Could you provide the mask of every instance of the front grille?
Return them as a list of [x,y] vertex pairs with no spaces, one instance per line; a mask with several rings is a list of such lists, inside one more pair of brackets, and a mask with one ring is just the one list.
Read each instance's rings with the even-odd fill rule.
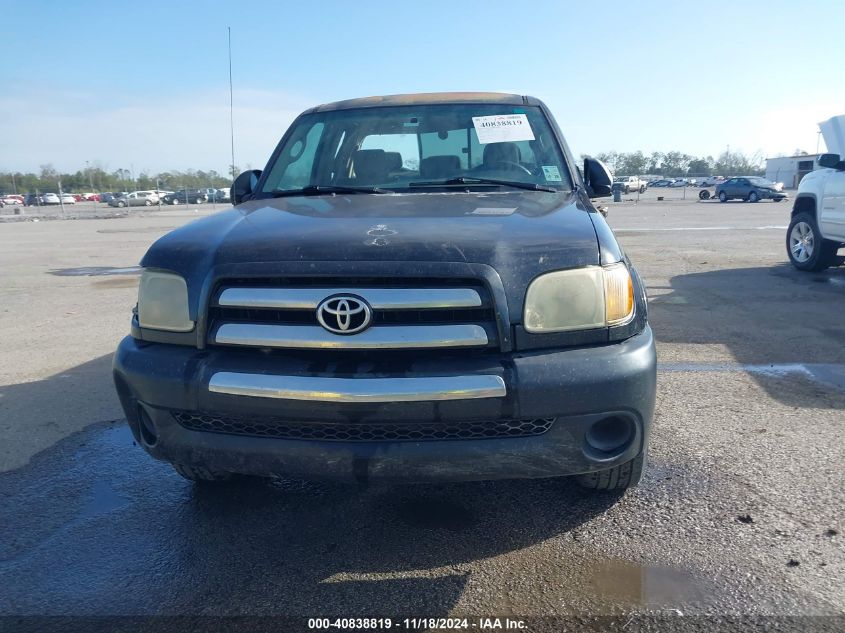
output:
[[549,430],[556,418],[441,423],[437,422],[417,423],[352,423],[295,422],[275,417],[236,417],[212,413],[177,411],[172,413],[181,426],[190,430],[235,435],[284,439],[363,442],[384,441],[416,441],[482,439],[526,437],[541,435]]
[[[264,348],[357,350],[377,348],[381,350],[399,349],[452,348],[483,350],[497,350],[499,341],[494,301],[485,285],[476,279],[363,279],[289,278],[285,279],[229,279],[219,282],[212,295],[207,322],[207,336],[209,345],[229,345]],[[368,326],[358,334],[327,334],[317,315],[319,303],[334,295],[348,295],[362,300],[372,308]]]

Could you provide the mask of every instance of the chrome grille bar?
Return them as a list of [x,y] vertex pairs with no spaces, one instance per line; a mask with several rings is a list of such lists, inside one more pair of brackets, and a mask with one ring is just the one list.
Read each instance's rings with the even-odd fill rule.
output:
[[438,377],[354,378],[335,378],[218,372],[211,377],[208,391],[225,394],[269,398],[329,402],[400,402],[456,400],[503,397],[507,394],[503,378],[493,375],[477,375]]
[[337,294],[350,294],[364,298],[374,310],[446,309],[482,307],[482,300],[478,292],[471,288],[262,288],[238,287],[223,289],[216,303],[222,307],[260,308],[267,309],[314,309],[327,297]]
[[372,327],[360,333],[346,336],[334,334],[318,326],[238,323],[223,323],[213,336],[216,344],[261,347],[303,349],[342,349],[355,350],[378,349],[411,349],[469,347],[485,346],[489,343],[486,331],[482,326],[473,324],[394,326]]

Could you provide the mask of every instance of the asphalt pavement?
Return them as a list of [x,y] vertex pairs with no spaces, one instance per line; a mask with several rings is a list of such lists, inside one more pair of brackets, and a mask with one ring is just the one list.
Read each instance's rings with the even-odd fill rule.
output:
[[170,229],[213,211],[210,207],[142,210],[107,219],[15,221],[0,226],[0,500],[0,615],[208,615],[481,616],[660,615],[667,616],[791,616],[803,628],[845,625],[845,600],[843,424],[845,413],[845,268],[801,274],[787,264],[784,242],[791,204],[656,200],[657,191],[608,203],[609,222],[646,281],[660,365],[657,408],[648,470],[640,487],[622,495],[589,495],[566,479],[366,488],[289,480],[240,480],[216,489],[193,486],[133,445],[110,379],[111,353],[127,329],[138,281],[137,263],[150,243]]

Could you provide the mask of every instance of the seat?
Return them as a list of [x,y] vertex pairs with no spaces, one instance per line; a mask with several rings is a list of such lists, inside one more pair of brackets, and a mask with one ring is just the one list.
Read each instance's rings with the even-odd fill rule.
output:
[[399,172],[403,170],[403,162],[402,157],[400,152],[385,152],[385,159],[387,164],[388,172],[389,173]]
[[438,155],[425,158],[420,163],[420,177],[428,179],[444,179],[460,175],[461,169],[460,157],[453,155]]
[[353,167],[356,175],[355,182],[359,184],[368,185],[373,185],[385,182],[387,180],[389,171],[389,164],[385,151],[380,149],[366,149],[364,150],[357,150],[353,155]]
[[485,170],[494,170],[503,168],[501,163],[515,163],[519,164],[521,160],[521,153],[517,144],[512,142],[500,142],[486,145],[483,151],[483,155],[481,168]]

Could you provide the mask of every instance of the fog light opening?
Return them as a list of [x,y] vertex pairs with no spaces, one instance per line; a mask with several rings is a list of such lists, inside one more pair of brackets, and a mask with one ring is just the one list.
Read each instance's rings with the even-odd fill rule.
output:
[[585,435],[585,440],[589,447],[604,454],[616,453],[627,447],[634,437],[634,425],[628,418],[617,416],[612,416],[600,420],[592,424]]
[[139,411],[139,435],[145,446],[152,448],[157,444],[158,436],[155,425],[154,423],[145,410],[141,408]]

